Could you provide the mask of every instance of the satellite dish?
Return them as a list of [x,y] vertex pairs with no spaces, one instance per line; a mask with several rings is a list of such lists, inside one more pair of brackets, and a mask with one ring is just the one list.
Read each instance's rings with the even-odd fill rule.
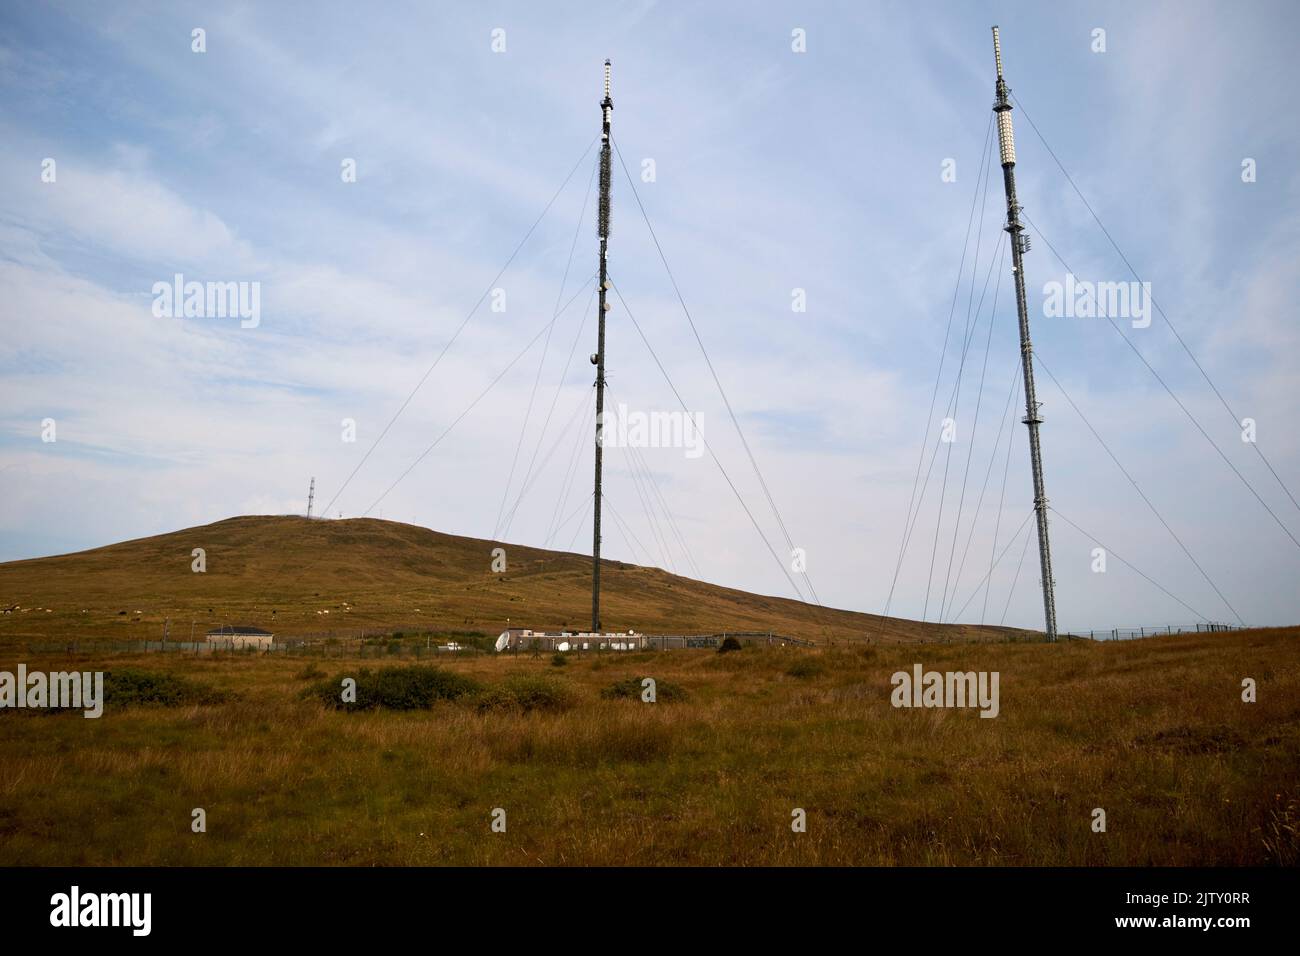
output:
[[598,361],[598,354],[593,352],[590,356],[590,360],[591,364],[596,365]]

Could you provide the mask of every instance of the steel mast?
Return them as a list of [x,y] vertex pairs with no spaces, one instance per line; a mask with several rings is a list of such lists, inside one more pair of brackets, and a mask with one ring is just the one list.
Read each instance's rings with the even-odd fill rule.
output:
[[1041,421],[1034,381],[1031,344],[1022,257],[1030,245],[1019,219],[1020,206],[1017,200],[1014,169],[1016,161],[1009,89],[1004,80],[998,26],[992,27],[996,69],[996,102],[993,107],[997,117],[1001,165],[1003,172],[1007,209],[1006,232],[1010,235],[1018,315],[1022,370],[1027,412],[1023,420],[1028,427],[1045,620],[1047,639],[1053,642],[1057,636],[1055,603],[1047,517],[1048,500],[1045,492],[1039,431]]
[[596,367],[596,412],[593,517],[592,632],[601,632],[600,603],[600,567],[603,443],[603,419],[605,376],[605,318],[608,307],[607,250],[609,230],[611,173],[611,144],[610,135],[613,104],[611,96],[611,62],[606,58],[604,65],[604,98],[601,103],[602,125],[599,177],[598,225],[599,247],[598,328],[598,350],[591,358]]

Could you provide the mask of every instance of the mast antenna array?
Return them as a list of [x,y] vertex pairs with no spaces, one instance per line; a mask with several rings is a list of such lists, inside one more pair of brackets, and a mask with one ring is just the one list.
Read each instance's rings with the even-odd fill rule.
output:
[[604,98],[601,103],[602,119],[601,147],[599,161],[598,233],[599,243],[598,332],[597,352],[591,356],[596,368],[596,405],[593,527],[592,632],[602,631],[600,613],[600,570],[603,440],[603,418],[605,375],[605,317],[608,310],[607,293],[610,285],[607,275],[607,249],[609,233],[611,174],[611,144],[610,135],[613,104],[611,96],[611,62],[606,58],[604,65]]
[[1054,641],[1057,635],[1055,602],[1047,518],[1048,502],[1044,485],[1039,428],[1041,421],[1034,383],[1032,354],[1022,255],[1029,250],[1029,237],[1023,234],[1023,227],[1020,222],[1014,172],[1016,161],[1009,89],[1004,79],[999,30],[995,25],[992,29],[996,71],[996,100],[993,109],[997,115],[1000,158],[1003,173],[1007,210],[1005,230],[1010,235],[1019,326],[1022,371],[1026,404],[1026,414],[1023,421],[1028,427],[1043,599],[1047,640]]

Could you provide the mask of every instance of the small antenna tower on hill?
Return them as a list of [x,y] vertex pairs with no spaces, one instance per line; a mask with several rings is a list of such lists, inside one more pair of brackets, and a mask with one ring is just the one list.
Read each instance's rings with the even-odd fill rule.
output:
[[310,482],[307,506],[307,517],[309,520],[312,516],[314,498],[314,475]]

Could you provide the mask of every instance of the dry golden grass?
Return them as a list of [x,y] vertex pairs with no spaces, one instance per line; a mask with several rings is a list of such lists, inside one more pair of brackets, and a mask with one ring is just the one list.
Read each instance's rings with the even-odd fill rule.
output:
[[[238,696],[217,706],[111,708],[102,719],[0,712],[0,864],[949,864],[1296,864],[1300,805],[1300,629],[1291,628],[1116,643],[879,645],[806,650],[755,647],[730,655],[693,651],[577,659],[558,669],[544,657],[470,657],[447,664],[491,685],[514,673],[544,674],[569,685],[578,702],[564,714],[481,712],[461,702],[426,711],[345,713],[301,699],[303,659],[76,656],[77,668],[137,667],[175,672]],[[1002,716],[981,720],[974,711],[896,710],[889,705],[890,675],[917,662],[936,670],[999,670]],[[601,699],[601,688],[642,673],[683,686],[690,698],[672,704]],[[317,661],[332,680],[357,672],[358,661]],[[64,669],[73,657],[25,658],[30,668]],[[1258,703],[1241,702],[1240,681],[1249,676],[1259,681]],[[807,810],[808,832],[791,833],[791,809]],[[489,831],[494,807],[507,809],[507,833]],[[194,807],[207,810],[208,832],[189,830]],[[1094,806],[1107,811],[1106,834],[1089,829]],[[795,678],[786,671],[811,658],[822,666]],[[0,669],[11,669],[22,658],[0,650]]]

